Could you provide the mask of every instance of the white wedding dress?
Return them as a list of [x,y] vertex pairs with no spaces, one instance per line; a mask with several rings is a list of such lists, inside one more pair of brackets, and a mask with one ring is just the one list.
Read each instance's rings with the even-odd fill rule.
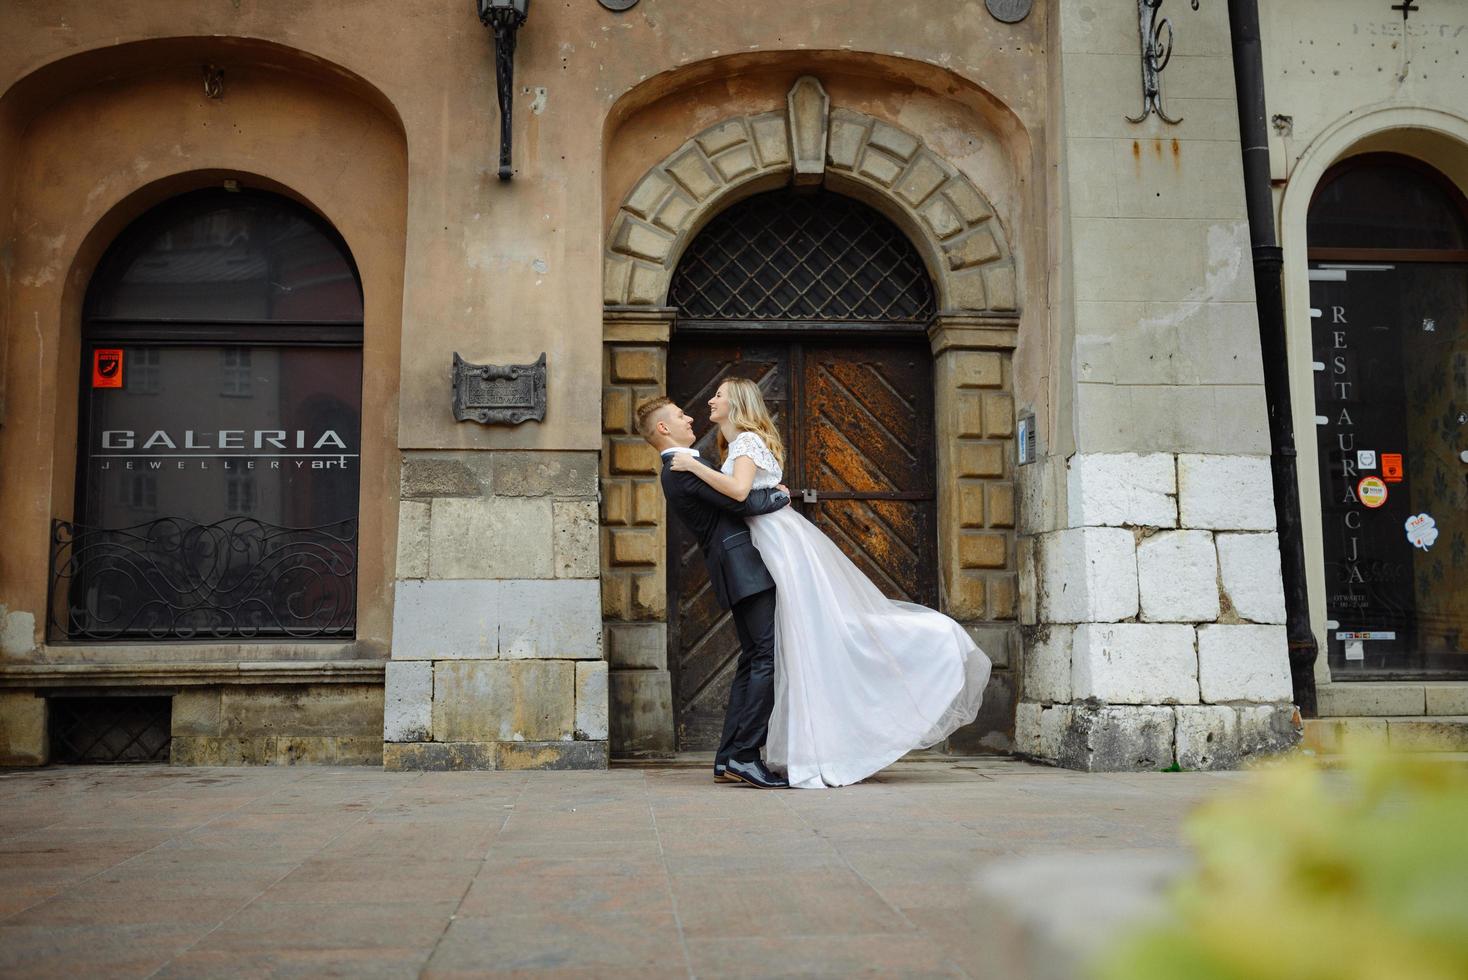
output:
[[[992,668],[989,660],[957,622],[934,609],[887,599],[821,530],[788,506],[774,513],[746,519],[755,545],[776,584],[775,702],[768,728],[765,763],[784,774],[793,787],[816,788],[853,784],[884,768],[911,750],[931,746],[975,718]],[[722,471],[731,474],[735,458],[748,455],[758,466],[753,488],[774,487],[782,476],[777,460],[757,434],[744,432],[731,443]]]

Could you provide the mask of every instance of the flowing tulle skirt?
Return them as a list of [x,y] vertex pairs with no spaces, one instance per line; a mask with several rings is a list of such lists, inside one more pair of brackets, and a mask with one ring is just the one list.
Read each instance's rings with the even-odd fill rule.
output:
[[847,785],[868,777],[912,750],[933,745],[975,718],[992,668],[989,660],[957,622],[933,609],[887,599],[823,532],[789,507],[771,514],[748,519],[753,541],[777,585],[775,703],[769,725],[765,762],[786,775],[792,786],[810,788]]

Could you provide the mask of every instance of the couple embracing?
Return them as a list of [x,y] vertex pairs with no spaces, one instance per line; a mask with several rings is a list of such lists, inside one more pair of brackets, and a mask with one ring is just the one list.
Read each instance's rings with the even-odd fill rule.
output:
[[707,403],[726,455],[720,468],[694,450],[693,419],[667,398],[654,398],[637,408],[638,431],[662,456],[661,484],[670,509],[698,538],[716,600],[732,613],[741,647],[714,769],[715,779],[763,787],[819,788],[857,783],[914,749],[931,746],[975,718],[990,674],[990,661],[956,622],[935,610],[887,599],[826,535],[790,507],[789,491],[781,485],[784,449],[756,382],[730,377]]

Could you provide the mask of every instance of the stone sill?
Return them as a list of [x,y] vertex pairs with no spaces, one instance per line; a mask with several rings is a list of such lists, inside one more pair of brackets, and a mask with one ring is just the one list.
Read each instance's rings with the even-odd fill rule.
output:
[[0,689],[115,688],[165,688],[222,685],[383,684],[385,661],[275,661],[257,662],[99,664],[0,664]]
[[1468,681],[1427,681],[1405,682],[1339,681],[1317,688],[1319,718],[1438,716],[1468,715]]
[[77,666],[97,664],[112,665],[259,663],[373,662],[387,659],[387,644],[361,639],[351,640],[291,641],[287,639],[271,638],[230,642],[95,642],[79,641],[49,642],[28,653],[0,663],[0,670],[12,665]]

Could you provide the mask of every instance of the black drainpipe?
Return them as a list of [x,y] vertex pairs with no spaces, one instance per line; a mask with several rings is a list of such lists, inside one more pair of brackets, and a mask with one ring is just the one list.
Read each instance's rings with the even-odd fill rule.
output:
[[1305,717],[1316,716],[1314,665],[1318,650],[1309,617],[1286,340],[1282,279],[1282,253],[1275,230],[1257,0],[1228,0],[1246,201],[1251,240],[1265,390],[1271,440],[1271,465],[1287,618],[1289,656],[1295,702]]

